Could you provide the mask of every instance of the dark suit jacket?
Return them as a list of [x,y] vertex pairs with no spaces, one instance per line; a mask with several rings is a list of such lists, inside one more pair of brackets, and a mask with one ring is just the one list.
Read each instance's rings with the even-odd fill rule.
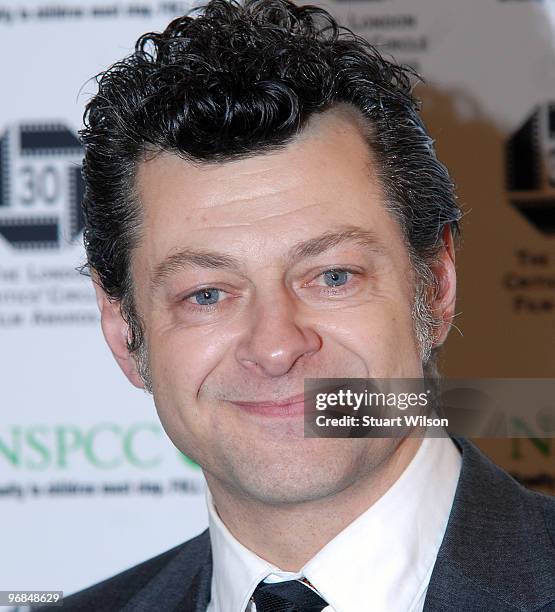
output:
[[[431,577],[423,612],[465,611],[470,612],[555,611],[555,499],[526,489],[488,459],[468,440],[454,438],[462,453],[462,469],[446,531]],[[63,609],[73,611],[120,612],[205,612],[210,596],[212,564],[209,534],[207,529],[198,536],[162,554],[67,598]],[[363,601],[355,612],[370,610]]]

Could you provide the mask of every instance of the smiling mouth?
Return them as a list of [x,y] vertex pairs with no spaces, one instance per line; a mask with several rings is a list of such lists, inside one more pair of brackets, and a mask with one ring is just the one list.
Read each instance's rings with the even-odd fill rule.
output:
[[300,394],[280,401],[266,401],[262,400],[257,402],[245,401],[231,401],[230,403],[247,413],[270,417],[288,417],[304,415],[304,394]]

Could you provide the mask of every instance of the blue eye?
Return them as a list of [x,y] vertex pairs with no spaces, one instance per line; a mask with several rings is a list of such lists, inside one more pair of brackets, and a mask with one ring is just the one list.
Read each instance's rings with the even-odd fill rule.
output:
[[348,279],[349,272],[344,270],[329,270],[323,273],[327,286],[335,287],[340,286],[346,283]]
[[198,305],[212,305],[218,302],[219,295],[220,291],[215,288],[207,288],[193,294],[191,297],[194,297]]

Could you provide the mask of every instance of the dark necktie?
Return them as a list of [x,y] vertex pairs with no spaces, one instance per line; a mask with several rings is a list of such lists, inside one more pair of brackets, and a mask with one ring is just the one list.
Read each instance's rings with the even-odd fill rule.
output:
[[291,580],[277,583],[270,583],[260,582],[253,594],[253,598],[256,605],[257,612],[321,612],[328,604],[315,592],[302,582],[298,580]]

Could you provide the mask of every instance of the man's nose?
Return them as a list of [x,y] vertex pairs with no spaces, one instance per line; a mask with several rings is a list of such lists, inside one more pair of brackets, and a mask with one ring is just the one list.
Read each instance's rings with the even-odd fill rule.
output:
[[299,304],[292,295],[283,290],[263,296],[257,296],[250,312],[250,323],[248,329],[238,345],[236,356],[241,365],[259,374],[273,377],[282,376],[290,370],[300,357],[311,355],[321,348],[321,337],[300,312]]

